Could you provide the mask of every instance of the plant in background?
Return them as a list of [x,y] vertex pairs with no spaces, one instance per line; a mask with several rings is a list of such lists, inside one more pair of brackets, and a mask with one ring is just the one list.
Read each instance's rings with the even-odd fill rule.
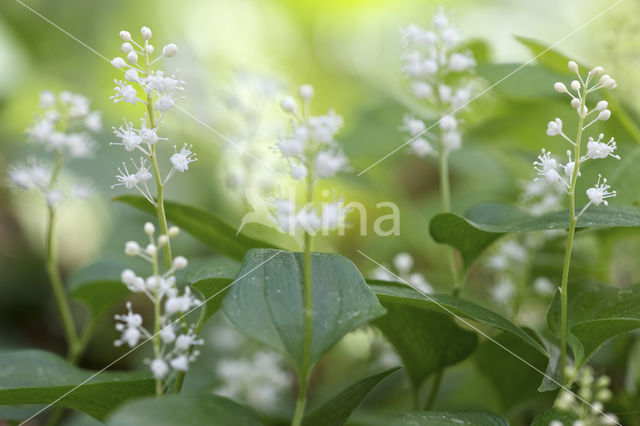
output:
[[391,273],[385,265],[379,266],[372,271],[371,276],[375,279],[385,281],[396,281],[398,276],[402,280],[406,281],[413,287],[424,293],[433,293],[433,288],[421,273],[417,272],[411,272],[414,265],[414,258],[408,253],[402,253],[398,253],[393,259],[393,265],[397,274]]
[[[154,69],[153,65],[161,59],[176,56],[179,47],[172,43],[165,45],[160,54],[153,58],[155,47],[149,43],[153,32],[147,27],[141,27],[142,43],[136,42],[128,31],[120,31],[122,41],[121,50],[127,58],[116,57],[110,62],[114,67],[124,70],[124,80],[115,80],[115,94],[111,98],[115,104],[121,101],[135,105],[140,102],[146,105],[146,114],[141,119],[139,128],[124,118],[124,125],[113,129],[120,142],[111,145],[122,145],[127,152],[143,153],[138,162],[132,158],[129,168],[125,162],[116,177],[117,182],[113,187],[123,186],[127,189],[135,189],[144,196],[155,209],[160,228],[160,236],[155,240],[155,227],[148,222],[144,229],[150,240],[143,248],[133,240],[126,243],[125,253],[132,256],[142,256],[152,264],[152,274],[144,280],[129,269],[122,272],[122,281],[131,291],[145,293],[151,300],[154,306],[154,326],[150,332],[143,328],[141,316],[131,313],[115,317],[120,321],[115,327],[123,333],[116,346],[125,342],[134,347],[142,335],[153,340],[155,358],[149,363],[156,381],[156,395],[164,393],[170,379],[175,379],[174,386],[175,391],[180,391],[188,365],[195,355],[192,351],[193,346],[202,342],[194,336],[202,327],[201,323],[194,329],[187,326],[184,318],[180,318],[184,334],[177,337],[173,328],[172,315],[182,315],[198,303],[187,286],[181,296],[176,284],[175,271],[187,267],[187,261],[183,256],[172,257],[171,238],[177,234],[177,228],[168,228],[164,202],[164,189],[169,180],[176,172],[183,173],[189,169],[189,165],[197,159],[186,142],[179,151],[174,144],[174,152],[169,159],[171,167],[163,177],[157,156],[159,143],[167,139],[157,135],[164,116],[174,105],[185,83],[173,75],[169,76],[162,70]],[[165,345],[174,343],[174,350],[167,352]],[[175,377],[169,374],[170,367],[177,371]],[[155,183],[155,193],[151,191],[150,180]],[[164,264],[164,272],[160,271]]]
[[41,192],[46,202],[48,213],[45,250],[46,256],[46,268],[63,325],[68,347],[68,359],[75,363],[84,350],[93,330],[94,323],[78,333],[70,306],[68,297],[57,263],[55,231],[58,213],[64,201],[71,198],[86,199],[92,192],[91,186],[84,183],[75,184],[71,189],[63,189],[60,179],[65,163],[74,159],[84,159],[93,157],[96,144],[90,133],[99,132],[102,126],[100,112],[90,110],[90,102],[85,96],[64,91],[57,94],[45,90],[40,96],[40,113],[27,131],[28,140],[52,153],[54,158],[53,164],[49,165],[33,158],[26,163],[11,165],[8,171],[10,181],[15,187],[25,190],[36,189]]
[[555,92],[567,94],[571,99],[571,105],[578,113],[578,123],[575,141],[564,133],[562,120],[558,118],[548,123],[547,136],[562,136],[574,149],[567,151],[568,161],[564,165],[551,156],[551,152],[542,149],[537,161],[533,163],[539,178],[550,184],[560,183],[567,188],[570,220],[563,267],[562,280],[560,289],[561,305],[561,352],[560,359],[563,383],[570,384],[566,373],[567,363],[566,359],[567,347],[568,311],[568,282],[572,248],[578,218],[592,205],[608,205],[607,199],[616,195],[616,191],[611,191],[606,179],[599,176],[597,183],[585,191],[589,201],[578,213],[576,209],[576,187],[582,165],[590,160],[605,159],[609,157],[621,159],[614,153],[617,147],[613,137],[603,143],[604,134],[600,134],[596,139],[590,136],[586,144],[586,153],[583,154],[584,142],[583,132],[594,123],[608,120],[611,115],[607,101],[601,100],[591,107],[587,103],[588,96],[601,88],[612,89],[616,88],[616,83],[599,65],[588,72],[585,78],[581,76],[578,65],[571,60],[568,64],[570,72],[575,73],[578,79],[571,81],[569,89],[563,82],[556,82],[554,86]]
[[[432,29],[427,30],[411,24],[402,31],[407,52],[403,58],[404,63],[403,70],[410,82],[413,96],[433,109],[437,115],[437,122],[428,128],[424,121],[410,114],[405,115],[401,129],[409,133],[410,139],[409,145],[413,153],[421,157],[433,156],[439,159],[440,181],[440,191],[443,213],[451,210],[450,198],[449,155],[461,148],[462,142],[461,120],[455,115],[466,106],[472,95],[472,89],[465,77],[474,70],[476,62],[471,52],[466,50],[460,40],[460,33],[452,24],[441,7],[432,19]],[[459,292],[462,286],[456,265],[453,250],[447,250],[455,294]],[[429,133],[428,129],[437,125],[437,131]]]

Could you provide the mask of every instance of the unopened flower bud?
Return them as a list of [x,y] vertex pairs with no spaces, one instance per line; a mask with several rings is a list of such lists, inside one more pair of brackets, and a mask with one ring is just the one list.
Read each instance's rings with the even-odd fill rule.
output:
[[306,101],[310,100],[313,96],[314,94],[314,90],[312,86],[307,84],[300,86],[299,90],[299,94],[302,99]]
[[608,102],[604,100],[602,100],[598,102],[595,108],[596,110],[600,111],[604,111],[608,106]]
[[155,230],[155,226],[150,222],[146,222],[144,226],[144,231],[147,235],[151,235],[154,234]]
[[576,91],[576,92],[580,90],[580,85],[579,81],[575,80],[573,80],[570,85],[572,89],[572,90]]
[[140,247],[138,243],[134,241],[129,241],[125,243],[125,254],[129,256],[134,256],[138,255],[140,251]]
[[568,67],[569,71],[576,73],[578,72],[579,68],[576,62],[573,61],[569,61],[568,63]]
[[600,120],[605,121],[609,119],[611,115],[611,111],[607,109],[601,111],[598,116],[597,119]]
[[119,34],[120,37],[123,41],[128,42],[132,40],[131,37],[130,33],[128,31],[122,30]]
[[145,48],[145,52],[149,54],[152,54],[154,50],[154,46],[150,44],[148,44]]
[[128,63],[132,64],[136,64],[138,60],[137,53],[134,51],[132,51],[128,53],[126,58]]
[[149,40],[152,36],[152,32],[149,27],[143,26],[141,29],[141,34],[144,40]]
[[604,68],[601,66],[596,66],[589,72],[594,78],[599,76],[603,74],[604,72]]
[[306,167],[301,165],[297,166],[292,167],[291,172],[291,177],[296,180],[299,180],[305,177],[307,173]]
[[127,285],[133,283],[136,277],[136,275],[134,271],[130,269],[125,269],[121,274],[121,281],[125,284]]
[[128,53],[134,50],[133,46],[128,42],[126,42],[121,45],[121,51],[124,53]]
[[186,268],[188,263],[186,258],[182,256],[177,256],[173,261],[173,266],[175,270],[180,270]]
[[146,248],[145,249],[146,254],[150,255],[151,256],[155,255],[157,252],[157,247],[153,244],[148,244]]
[[163,47],[163,56],[167,57],[171,57],[176,55],[177,53],[178,55],[179,50],[176,44],[172,43],[170,43]]
[[119,69],[124,68],[122,67],[126,66],[126,63],[123,58],[119,57],[116,57],[110,61],[111,65]]
[[138,72],[134,69],[130,69],[126,71],[124,75],[125,80],[132,82],[134,82],[138,80]]
[[168,236],[171,238],[173,238],[179,235],[180,229],[176,226],[171,226],[168,231]]
[[158,245],[161,247],[163,247],[167,245],[169,241],[169,237],[166,235],[160,235],[158,238]]
[[571,100],[571,105],[574,109],[578,109],[580,106],[580,100],[576,98],[575,98]]
[[556,82],[554,85],[554,90],[559,93],[565,93],[567,92],[567,88],[565,84],[561,82]]
[[291,113],[295,112],[296,108],[296,103],[295,101],[292,97],[288,96],[281,101],[281,108],[286,112]]

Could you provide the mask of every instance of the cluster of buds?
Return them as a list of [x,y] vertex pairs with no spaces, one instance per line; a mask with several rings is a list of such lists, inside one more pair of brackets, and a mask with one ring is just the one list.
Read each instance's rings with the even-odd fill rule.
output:
[[[578,131],[579,135],[594,123],[608,120],[611,116],[607,101],[599,100],[591,110],[587,104],[587,95],[601,88],[612,89],[616,88],[616,81],[604,73],[604,69],[600,66],[593,68],[584,79],[580,74],[578,65],[571,60],[568,64],[569,70],[577,75],[578,79],[571,82],[569,88],[562,82],[555,82],[554,87],[556,92],[566,94],[571,98],[570,104],[577,112],[582,126]],[[575,180],[581,175],[580,166],[589,160],[612,158],[620,160],[620,156],[615,154],[617,146],[613,137],[604,143],[604,134],[599,134],[597,138],[589,137],[586,146],[587,150],[586,154],[573,159],[571,150],[567,150],[568,161],[562,165],[557,159],[551,156],[551,152],[542,149],[541,153],[533,164],[538,176],[549,184],[555,184],[559,183],[570,191],[575,187]],[[586,194],[589,200],[578,216],[591,205],[608,205],[607,199],[616,195],[616,191],[611,191],[606,179],[599,176],[598,181],[593,187],[587,189]],[[559,117],[548,123],[546,134],[550,136],[560,136],[573,146],[576,154],[580,152],[580,140],[574,141],[563,132],[563,122]]]
[[413,287],[422,293],[433,293],[433,288],[425,278],[424,275],[417,272],[412,272],[414,265],[414,259],[409,253],[403,252],[397,254],[393,259],[393,265],[395,273],[384,266],[379,266],[373,270],[371,276],[375,279],[385,281],[397,281],[399,278]]
[[[335,139],[335,135],[342,126],[342,118],[330,110],[326,115],[314,116],[310,114],[310,103],[315,91],[311,85],[303,85],[298,89],[302,106],[291,96],[284,98],[281,102],[282,109],[290,115],[292,124],[290,132],[279,140],[275,146],[288,163],[290,176],[296,180],[306,179],[308,191],[312,191],[318,179],[327,179],[348,168],[348,161]],[[341,202],[323,203],[320,208],[311,202],[299,209],[296,204],[294,196],[289,199],[278,199],[273,202],[276,215],[275,221],[282,231],[295,236],[300,230],[313,235],[320,230],[332,230],[343,224],[348,209]]]
[[[152,65],[162,58],[175,56],[179,52],[176,44],[170,43],[162,48],[162,54],[152,60],[152,55],[155,49],[149,42],[152,34],[150,28],[142,27],[141,32],[143,43],[136,43],[128,31],[120,31],[120,37],[123,41],[121,49],[127,58],[117,57],[110,61],[114,67],[125,70],[124,81],[116,80],[115,95],[110,98],[115,102],[123,101],[135,105],[138,101],[147,105],[147,114],[141,118],[141,126],[137,128],[125,119],[123,125],[112,130],[120,141],[111,144],[123,146],[127,152],[139,151],[151,160],[151,165],[147,167],[146,160],[143,156],[138,163],[131,158],[132,167],[128,168],[125,163],[118,169],[117,182],[112,187],[122,186],[128,189],[134,189],[141,193],[152,205],[157,205],[147,182],[155,177],[157,187],[164,186],[175,172],[183,173],[189,169],[189,164],[197,159],[190,146],[185,143],[179,151],[174,144],[174,154],[170,156],[171,169],[163,178],[155,161],[155,151],[157,142],[168,139],[158,136],[158,124],[162,122],[164,115],[176,102],[176,93],[184,90],[183,86],[184,82],[172,76],[165,76],[164,71],[152,69]],[[144,92],[145,100],[139,97],[135,85]],[[139,63],[139,56],[144,59]],[[155,112],[161,113],[156,117]]]
[[86,184],[77,184],[66,194],[60,187],[58,180],[61,169],[66,160],[80,158],[93,158],[96,144],[90,133],[100,132],[102,126],[100,112],[90,110],[89,100],[84,96],[64,91],[58,94],[48,91],[43,91],[40,96],[40,111],[35,121],[26,131],[28,141],[43,147],[46,151],[53,152],[55,156],[55,164],[51,166],[32,158],[25,163],[11,165],[8,172],[10,184],[18,188],[27,190],[34,188],[40,190],[44,195],[48,205],[52,207],[60,203],[68,196],[83,199],[91,194],[91,187]]
[[468,103],[472,95],[472,88],[463,78],[475,69],[476,62],[471,52],[465,51],[461,45],[459,31],[451,24],[449,18],[441,8],[433,18],[431,29],[423,29],[415,25],[410,25],[402,30],[407,52],[403,58],[403,71],[410,80],[412,93],[419,101],[426,101],[438,111],[439,134],[426,133],[426,125],[423,121],[409,114],[405,115],[401,129],[410,135],[411,139],[409,144],[413,153],[419,156],[436,155],[460,149],[462,142],[459,121],[454,114],[460,110]]
[[[613,395],[609,387],[611,384],[611,380],[608,376],[604,375],[595,378],[593,369],[588,366],[578,372],[572,367],[568,368],[567,375],[573,383],[575,379],[576,387],[576,391],[579,398],[571,391],[564,389],[560,392],[554,404],[557,409],[567,412],[572,412],[577,414],[581,417],[575,424],[586,426],[602,426],[619,424],[617,416],[610,413],[604,413],[604,404],[610,401]],[[563,425],[561,421],[555,420],[550,423],[550,426]]]
[[159,272],[161,267],[158,257],[158,251],[168,244],[170,239],[178,235],[179,231],[177,227],[171,227],[166,235],[161,235],[155,238],[155,226],[149,222],[144,225],[144,232],[148,235],[149,241],[145,246],[135,241],[128,241],[125,245],[125,255],[141,257],[152,265],[152,274],[146,277],[138,276],[132,269],[125,269],[121,274],[121,280],[131,292],[145,294],[153,305],[158,316],[155,320],[154,332],[150,332],[144,327],[141,315],[134,313],[130,302],[127,303],[128,313],[115,315],[116,323],[115,329],[122,334],[114,343],[117,347],[126,344],[130,347],[136,346],[141,339],[152,339],[154,344],[154,358],[148,362],[154,377],[158,380],[170,380],[173,372],[186,372],[190,362],[196,358],[199,352],[192,347],[203,344],[203,340],[197,338],[192,329],[177,323],[180,318],[201,303],[191,292],[188,286],[181,293],[176,285],[175,272],[186,268],[187,260],[181,256],[177,256],[171,260],[171,267],[163,273]]

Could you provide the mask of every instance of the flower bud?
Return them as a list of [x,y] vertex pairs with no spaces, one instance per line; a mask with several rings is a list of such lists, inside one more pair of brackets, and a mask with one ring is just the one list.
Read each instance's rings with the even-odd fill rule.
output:
[[589,72],[594,78],[599,76],[603,74],[604,72],[604,68],[601,66],[596,66]]
[[180,229],[176,226],[171,226],[168,231],[168,236],[171,238],[173,238],[179,235]]
[[155,230],[155,226],[150,222],[146,222],[144,226],[144,231],[147,235],[151,235],[154,234]]
[[299,90],[299,94],[302,99],[306,101],[310,100],[313,96],[314,94],[314,90],[312,86],[307,84],[300,86]]
[[186,258],[182,256],[177,256],[173,261],[173,268],[176,270],[180,270],[186,268],[188,263]]
[[120,31],[119,35],[122,40],[126,42],[132,41],[132,39],[130,33],[127,31],[123,30],[121,31]]
[[611,111],[607,109],[601,111],[598,116],[597,119],[600,120],[605,121],[609,119],[611,115]]
[[603,88],[604,87],[608,89],[614,89],[617,87],[617,83],[614,79],[610,78],[603,84]]
[[307,173],[306,167],[300,165],[298,166],[292,167],[291,172],[291,177],[296,180],[299,180],[305,177]]
[[608,106],[608,102],[604,100],[602,100],[598,102],[595,108],[596,110],[600,111],[604,111]]
[[128,63],[132,64],[136,64],[138,60],[137,53],[134,51],[132,51],[128,53],[126,58]]
[[576,62],[573,61],[569,61],[568,63],[568,67],[569,71],[576,73],[578,72],[579,68]]
[[119,57],[116,57],[110,61],[111,65],[119,69],[124,68],[122,67],[126,66],[126,63],[123,58]]
[[148,244],[145,249],[146,254],[150,255],[151,256],[155,255],[157,252],[157,247],[153,244]]
[[126,71],[124,75],[125,80],[132,82],[134,82],[138,80],[138,72],[134,69],[130,69]]
[[130,269],[125,269],[121,274],[121,281],[125,284],[127,285],[132,284],[136,277],[136,274]]
[[567,92],[567,88],[565,84],[561,82],[556,82],[554,85],[554,90],[559,93],[565,93]]
[[154,50],[154,46],[150,44],[149,43],[146,47],[145,45],[145,52],[148,54],[152,54]]
[[121,51],[124,53],[128,53],[134,50],[133,46],[128,42],[126,42],[121,45]]
[[576,92],[580,90],[580,85],[579,81],[575,80],[573,80],[570,85],[572,90],[576,91]]
[[129,256],[134,256],[138,255],[140,251],[140,247],[138,243],[134,241],[129,241],[125,243],[125,254]]
[[163,56],[167,57],[171,57],[176,55],[177,53],[178,55],[179,50],[176,44],[171,43],[163,47]]
[[152,37],[152,33],[149,27],[143,26],[141,29],[141,34],[144,40],[148,40]]
[[166,235],[160,235],[158,238],[158,245],[161,247],[163,247],[167,245],[169,241],[169,237]]
[[296,103],[295,101],[292,97],[288,96],[281,101],[281,108],[286,112],[291,113],[295,112],[296,108]]
[[574,109],[578,109],[580,106],[580,100],[576,98],[573,98],[571,101],[571,105]]

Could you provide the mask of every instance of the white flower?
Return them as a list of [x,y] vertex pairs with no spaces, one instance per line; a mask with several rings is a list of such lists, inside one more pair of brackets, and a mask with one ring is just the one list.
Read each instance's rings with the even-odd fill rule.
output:
[[432,86],[427,83],[421,81],[417,81],[412,84],[412,90],[417,99],[423,99],[430,98],[433,94],[433,90]]
[[163,343],[168,344],[173,342],[177,339],[176,338],[175,332],[172,325],[168,325],[163,328],[162,329],[159,334],[163,342]]
[[398,270],[400,274],[405,274],[409,272],[414,265],[414,261],[412,256],[408,253],[399,253],[394,257],[393,261],[394,267]]
[[41,120],[37,121],[28,129],[27,134],[30,138],[34,139],[37,143],[44,143],[49,141],[49,140],[55,132],[55,128],[54,123],[50,120],[45,118]]
[[187,371],[189,362],[187,356],[185,355],[181,355],[176,358],[170,361],[170,364],[173,369],[180,371]]
[[296,180],[300,180],[304,178],[307,174],[307,170],[305,166],[303,165],[292,166],[290,173],[291,177]]
[[192,162],[197,161],[195,154],[191,150],[191,145],[187,146],[186,142],[179,153],[177,150],[177,147],[174,146],[175,153],[169,158],[172,164],[174,169],[180,172],[184,172],[188,170],[188,165]]
[[542,277],[537,277],[534,281],[533,285],[535,292],[541,295],[548,296],[552,295],[556,292],[556,288],[548,278],[540,276]]
[[440,119],[439,124],[440,129],[447,131],[452,131],[456,130],[458,122],[457,121],[452,115],[445,115]]
[[320,151],[315,158],[315,167],[316,175],[320,178],[331,178],[339,171],[345,168],[348,163],[346,157],[342,153],[338,152]]
[[56,98],[55,94],[51,91],[45,90],[40,93],[40,97],[39,104],[41,108],[51,108],[55,106],[56,102]]
[[46,201],[48,206],[53,207],[61,203],[64,199],[64,195],[62,191],[58,189],[52,189],[47,191],[45,195],[46,197]]
[[163,48],[163,56],[167,57],[171,57],[176,55],[179,51],[178,47],[173,43],[172,43],[165,45]]
[[602,179],[602,184],[600,183],[601,179],[601,175],[599,175],[598,181],[594,187],[587,189],[586,194],[590,201],[589,202],[597,206],[601,204],[608,205],[607,198],[616,197],[616,191],[608,191],[611,187],[607,183],[606,178]]
[[556,160],[550,157],[551,152],[547,152],[543,148],[538,158],[539,161],[534,162],[534,168],[539,176],[541,176],[549,183],[554,183],[561,179],[561,178],[557,170],[558,168],[558,164]]
[[411,273],[407,278],[407,282],[414,288],[420,292],[424,294],[430,294],[434,292],[433,288],[428,282],[422,274],[418,273]]
[[132,312],[131,302],[127,302],[127,308],[128,312],[126,315],[116,314],[115,318],[117,322],[115,328],[121,332],[121,337],[114,342],[115,346],[120,346],[124,343],[128,343],[129,347],[133,347],[138,344],[139,341],[142,336],[140,329],[143,322],[142,317],[138,314]]
[[115,176],[118,183],[111,186],[112,189],[118,186],[123,186],[127,189],[130,189],[136,187],[138,183],[138,179],[136,174],[130,174],[125,164],[123,162],[124,172],[120,167],[118,170],[119,174]]
[[85,117],[84,121],[84,125],[90,130],[94,132],[99,132],[102,128],[102,121],[101,114],[98,110],[90,113]]
[[453,53],[449,59],[449,67],[452,71],[456,72],[460,72],[465,71],[476,66],[476,62],[474,58],[469,54]]
[[562,134],[562,126],[563,124],[560,118],[556,118],[554,121],[550,121],[548,124],[548,128],[546,132],[548,136],[554,136]]
[[282,155],[286,157],[290,157],[301,158],[304,154],[304,147],[305,149],[304,141],[294,137],[294,138],[282,140],[276,144]]
[[117,93],[109,98],[115,103],[122,101],[135,105],[139,100],[137,96],[137,92],[133,86],[125,82],[116,79],[114,81],[117,86],[113,90]]
[[134,162],[134,165],[137,169],[135,176],[136,183],[144,183],[151,179],[152,175],[150,171],[147,167],[145,163],[146,163],[146,159],[142,158],[140,160],[140,166],[137,166]]
[[313,235],[321,228],[322,224],[322,220],[314,210],[309,208],[306,208],[299,211],[295,217],[296,221],[296,230],[301,230],[305,232]]
[[426,128],[425,124],[422,120],[414,118],[414,117],[406,113],[403,119],[403,124],[401,129],[406,131],[413,137],[420,135],[425,132]]
[[348,213],[348,209],[344,207],[342,200],[337,202],[327,203],[322,203],[322,211],[321,215],[322,227],[325,230],[332,230],[344,225],[345,218]]
[[589,137],[589,141],[587,143],[587,151],[586,158],[595,159],[603,159],[609,156],[618,159],[621,157],[612,153],[618,148],[613,137],[607,143],[601,142],[604,137],[604,134],[600,134],[597,140],[595,140],[591,137]]
[[446,150],[450,152],[455,151],[460,149],[462,145],[462,137],[460,133],[455,131],[445,132],[442,136],[442,142]]
[[81,133],[67,134],[64,140],[64,144],[69,154],[73,158],[91,158],[94,153],[95,144],[93,140],[89,135]]
[[429,155],[435,155],[438,153],[425,138],[419,138],[412,140],[409,144],[413,152],[414,153],[419,156],[422,157]]
[[155,358],[150,364],[150,368],[155,379],[161,379],[166,376],[169,371],[169,368],[166,362],[161,358]]
[[328,114],[320,116],[310,117],[308,121],[310,131],[310,135],[313,140],[320,142],[329,143],[333,141],[335,135],[342,126],[343,122],[342,117],[335,114],[335,112],[331,110]]
[[161,95],[158,99],[154,105],[155,110],[160,111],[167,111],[171,109],[175,103],[175,100],[169,95]]

